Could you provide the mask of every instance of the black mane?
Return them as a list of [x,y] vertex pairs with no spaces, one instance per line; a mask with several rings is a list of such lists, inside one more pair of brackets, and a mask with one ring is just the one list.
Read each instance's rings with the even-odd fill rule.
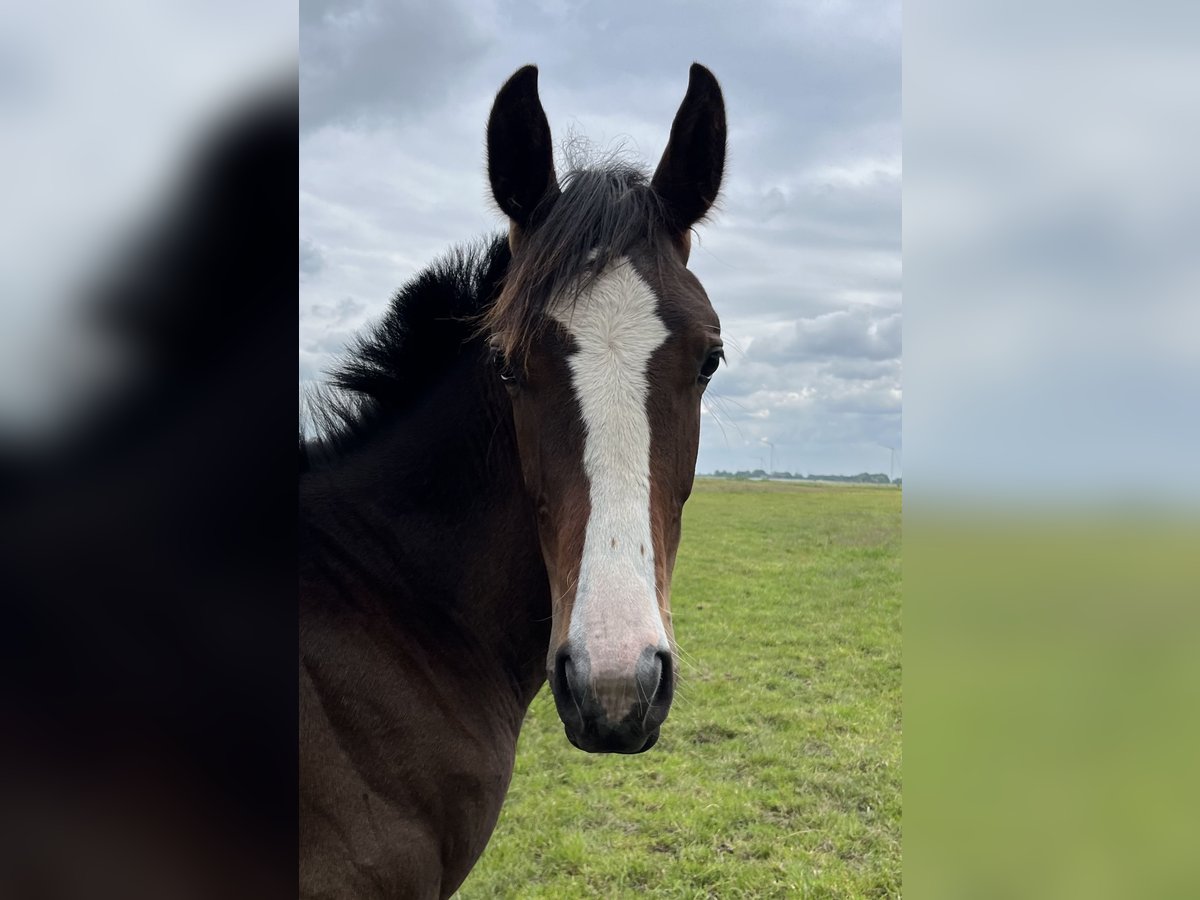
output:
[[512,258],[505,237],[497,235],[489,239],[455,249],[425,269],[396,292],[383,318],[354,342],[345,359],[330,375],[328,387],[318,388],[307,397],[308,410],[319,435],[306,439],[302,431],[300,443],[300,473],[332,460],[360,444],[371,433],[384,414],[401,410],[438,378],[471,340],[478,336],[478,319],[495,297]]

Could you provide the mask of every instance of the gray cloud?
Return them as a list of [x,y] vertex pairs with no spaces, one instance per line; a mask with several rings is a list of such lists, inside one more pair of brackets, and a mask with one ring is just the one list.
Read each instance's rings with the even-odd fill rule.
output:
[[317,275],[324,266],[324,259],[319,247],[312,241],[306,238],[301,238],[299,242],[299,273],[302,278]]
[[772,335],[754,344],[753,351],[757,358],[770,362],[785,362],[793,358],[815,359],[838,357],[875,361],[897,359],[901,352],[900,313],[880,315],[879,310],[860,308],[832,312],[796,322],[790,334],[777,337]]
[[442,2],[434,4],[387,3],[380,0],[329,0],[300,4],[300,90],[302,131],[333,123],[366,126],[411,115],[452,98],[459,76],[494,42],[495,34],[479,14],[482,5]]
[[334,305],[320,304],[313,304],[309,309],[309,313],[315,318],[326,320],[334,325],[344,325],[355,320],[365,311],[366,306],[350,297],[344,297]]

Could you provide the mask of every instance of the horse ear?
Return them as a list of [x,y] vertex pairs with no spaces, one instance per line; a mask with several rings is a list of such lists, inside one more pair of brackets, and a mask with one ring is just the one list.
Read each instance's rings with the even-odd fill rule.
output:
[[690,69],[688,90],[672,124],[669,141],[652,180],[652,187],[664,202],[668,218],[668,227],[681,237],[708,212],[717,197],[723,174],[726,146],[726,123],[723,97],[718,83],[710,70],[694,62]]
[[537,66],[527,65],[513,74],[497,94],[487,125],[488,172],[493,196],[502,211],[518,226],[524,228],[534,225],[534,214],[559,195],[559,190],[554,170],[552,141],[548,122],[537,92]]

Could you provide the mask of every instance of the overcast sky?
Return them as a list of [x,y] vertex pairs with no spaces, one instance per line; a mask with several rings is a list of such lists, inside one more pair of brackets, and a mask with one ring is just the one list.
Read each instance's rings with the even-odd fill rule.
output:
[[729,155],[720,209],[700,230],[690,265],[705,286],[722,321],[729,360],[708,391],[697,470],[765,468],[773,442],[775,469],[807,473],[888,472],[891,446],[901,475],[901,132],[899,3],[590,3],[571,0],[397,3],[348,1],[301,4],[300,268],[300,380],[320,380],[353,335],[380,315],[397,287],[450,247],[506,225],[487,195],[483,132],[494,93],[525,62],[540,66],[540,91],[557,143],[574,134],[603,149],[619,145],[650,167],[662,152],[693,59],[709,66],[723,86],[729,125]]
[[79,410],[72,404],[113,374],[98,361],[120,357],[79,312],[96,280],[108,275],[152,222],[167,217],[176,180],[187,175],[196,149],[239,103],[294,71],[296,51],[295,8],[289,0],[236,3],[226,0],[199,3],[153,2],[5,4],[0,36],[0,439],[14,431],[53,429]]

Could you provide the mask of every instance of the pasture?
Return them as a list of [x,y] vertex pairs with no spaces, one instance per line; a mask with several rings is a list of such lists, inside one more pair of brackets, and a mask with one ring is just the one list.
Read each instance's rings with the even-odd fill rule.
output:
[[587,755],[568,745],[548,688],[538,694],[523,728],[511,788],[491,843],[458,894],[459,898],[673,897],[887,897],[900,895],[901,769],[900,491],[892,487],[700,480],[686,509],[671,606],[682,656],[676,701],[657,747],[639,756]]

